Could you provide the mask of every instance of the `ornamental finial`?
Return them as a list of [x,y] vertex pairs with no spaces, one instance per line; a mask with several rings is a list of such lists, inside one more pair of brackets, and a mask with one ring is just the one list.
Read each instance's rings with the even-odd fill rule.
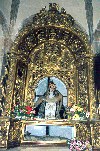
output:
[[49,3],[49,10],[52,11],[58,11],[59,9],[59,5],[55,3]]

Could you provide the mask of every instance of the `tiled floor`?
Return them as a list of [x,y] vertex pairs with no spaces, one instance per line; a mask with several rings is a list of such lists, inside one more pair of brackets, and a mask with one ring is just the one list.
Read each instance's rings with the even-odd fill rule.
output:
[[[18,148],[14,148],[6,150],[7,151],[68,151],[70,150],[66,147],[16,147]],[[0,150],[0,151],[4,151],[2,150]]]

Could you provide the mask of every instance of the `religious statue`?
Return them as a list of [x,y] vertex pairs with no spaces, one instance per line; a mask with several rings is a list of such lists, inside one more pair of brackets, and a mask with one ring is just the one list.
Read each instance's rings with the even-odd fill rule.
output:
[[35,104],[35,108],[37,116],[40,118],[51,119],[56,119],[63,118],[63,116],[62,116],[64,111],[63,111],[62,107],[63,107],[62,95],[56,88],[56,84],[52,81],[50,81],[48,87],[47,91],[45,92],[43,96],[39,98]]

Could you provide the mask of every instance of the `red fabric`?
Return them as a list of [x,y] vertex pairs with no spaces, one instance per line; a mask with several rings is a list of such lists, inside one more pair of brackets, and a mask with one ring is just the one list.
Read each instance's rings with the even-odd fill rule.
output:
[[26,114],[30,114],[30,111],[29,111],[27,112],[26,113]]
[[32,107],[28,106],[26,106],[26,110],[28,111],[32,111]]
[[32,107],[28,106],[26,106],[26,110],[27,110],[26,114],[30,114],[31,110],[32,112]]

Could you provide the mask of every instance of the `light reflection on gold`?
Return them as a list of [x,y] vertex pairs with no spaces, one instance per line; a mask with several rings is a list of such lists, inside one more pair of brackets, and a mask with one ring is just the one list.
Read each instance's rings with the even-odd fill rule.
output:
[[[21,30],[16,38],[10,51],[10,65],[7,83],[6,94],[5,93],[4,88],[2,88],[3,95],[6,97],[5,108],[3,115],[5,117],[10,117],[11,107],[15,102],[16,100],[20,100],[20,104],[34,104],[33,100],[35,96],[34,92],[38,82],[42,78],[50,76],[54,76],[58,78],[64,82],[68,90],[68,104],[72,102],[72,103],[76,103],[83,102],[86,107],[90,108],[90,119],[96,118],[96,106],[94,93],[93,72],[93,55],[91,52],[91,48],[88,42],[87,36],[81,29],[79,30],[75,25],[73,18],[70,21],[68,14],[60,12],[58,15],[52,11],[44,11],[39,13],[33,18],[33,22],[31,24],[27,25]],[[22,141],[23,139],[23,129],[24,121],[14,121],[14,126],[9,129],[9,143],[16,138]],[[75,125],[76,129],[76,135],[80,138],[86,139],[84,136],[91,137],[90,131],[86,125],[87,124],[79,124],[79,120]],[[22,77],[19,77],[18,73],[18,69],[20,69],[22,73]],[[7,122],[4,123],[6,131],[8,132],[6,124]],[[2,143],[8,142],[6,137]],[[71,123],[68,120],[66,124],[67,125]],[[96,133],[96,127],[92,130]],[[93,134],[93,138],[95,141],[95,137]],[[9,121],[7,126],[9,127]],[[61,123],[63,126],[64,122]],[[59,8],[54,8],[57,9]],[[44,18],[45,15],[45,20]]]

